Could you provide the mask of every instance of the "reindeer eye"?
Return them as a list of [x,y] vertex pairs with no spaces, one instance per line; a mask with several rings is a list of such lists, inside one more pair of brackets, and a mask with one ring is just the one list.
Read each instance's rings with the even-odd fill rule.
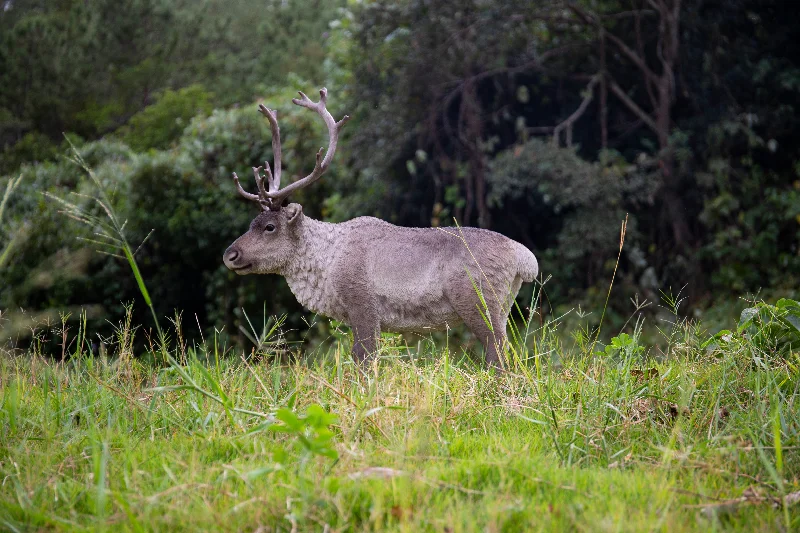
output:
[[272,224],[268,224],[267,226],[266,224],[265,230],[268,232],[274,232],[275,230],[275,226]]

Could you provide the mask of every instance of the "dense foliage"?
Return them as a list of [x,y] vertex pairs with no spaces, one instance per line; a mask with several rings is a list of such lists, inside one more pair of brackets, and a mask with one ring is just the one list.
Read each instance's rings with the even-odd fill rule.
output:
[[547,305],[555,308],[603,299],[618,253],[620,221],[629,218],[612,311],[636,293],[650,299],[684,286],[694,308],[762,289],[797,298],[800,284],[800,141],[798,127],[800,34],[789,5],[778,0],[547,1],[535,4],[515,0],[326,2],[320,0],[254,1],[104,0],[50,2],[9,0],[0,14],[0,194],[21,175],[23,179],[6,198],[0,228],[0,306],[4,338],[26,339],[32,325],[87,306],[96,325],[120,315],[125,302],[136,301],[137,288],[117,259],[93,253],[92,232],[67,220],[41,192],[67,197],[73,192],[92,194],[83,170],[64,157],[71,153],[64,134],[108,187],[132,243],[143,243],[137,254],[161,315],[184,311],[184,320],[240,337],[243,313],[289,314],[289,325],[306,331],[301,310],[280,278],[235,278],[219,260],[226,245],[246,228],[253,211],[236,198],[230,176],[272,156],[268,129],[253,102],[262,99],[279,110],[287,178],[310,168],[324,132],[313,116],[288,103],[294,92],[329,85],[334,115],[351,114],[333,170],[318,185],[295,196],[309,214],[335,221],[370,213],[404,225],[477,224],[500,231],[534,249],[551,281]]

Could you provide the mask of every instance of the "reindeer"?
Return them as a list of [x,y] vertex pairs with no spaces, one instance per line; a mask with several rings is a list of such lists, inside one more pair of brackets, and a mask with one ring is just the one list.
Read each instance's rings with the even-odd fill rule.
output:
[[240,195],[258,204],[262,212],[252,220],[248,231],[237,239],[223,254],[225,266],[238,274],[278,274],[285,277],[291,290],[300,303],[313,312],[347,323],[353,331],[353,358],[361,364],[376,351],[380,331],[421,333],[446,329],[462,321],[485,346],[485,358],[490,365],[499,366],[506,339],[506,324],[510,308],[523,282],[531,282],[538,274],[538,264],[534,254],[521,244],[495,232],[471,227],[425,228],[399,227],[373,217],[361,217],[342,223],[327,223],[305,216],[299,203],[283,204],[290,194],[315,182],[327,171],[335,154],[339,133],[350,117],[344,116],[338,123],[326,108],[327,90],[322,88],[319,102],[314,102],[301,92],[292,102],[315,112],[323,119],[329,134],[328,148],[323,158],[323,147],[317,153],[315,167],[309,175],[281,189],[281,143],[276,111],[258,105],[271,126],[274,166],[253,167],[258,194],[245,192],[235,172],[233,178]]

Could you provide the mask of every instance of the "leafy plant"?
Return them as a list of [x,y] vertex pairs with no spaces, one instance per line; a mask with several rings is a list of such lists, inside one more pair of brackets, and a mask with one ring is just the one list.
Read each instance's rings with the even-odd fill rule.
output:
[[282,423],[269,426],[269,431],[284,433],[295,437],[300,444],[305,455],[310,456],[318,455],[328,457],[334,460],[338,459],[338,453],[331,445],[334,434],[329,427],[338,421],[338,416],[328,412],[318,404],[312,404],[307,410],[305,415],[298,415],[288,408],[278,409],[275,416]]
[[722,348],[741,339],[745,341],[756,363],[766,364],[775,359],[800,361],[800,302],[786,298],[781,298],[773,305],[762,301],[742,311],[736,331],[726,329],[719,332],[704,343],[703,347],[707,349]]
[[786,359],[791,355],[797,355],[800,351],[800,302],[782,297],[774,306],[761,301],[753,307],[747,308],[742,311],[736,333],[747,336],[753,345],[754,352],[766,355],[774,355]]
[[[637,173],[619,162],[591,163],[580,157],[574,148],[561,148],[539,139],[533,139],[500,152],[490,163],[487,180],[491,187],[488,200],[490,206],[504,208],[510,215],[499,220],[494,229],[511,236],[518,226],[535,228],[525,245],[539,250],[540,261],[559,273],[560,286],[572,287],[603,286],[611,276],[614,264],[608,260],[619,253],[619,221],[627,218],[623,207],[627,195],[646,194],[646,185],[637,185],[634,191],[628,184]],[[636,219],[632,217],[626,225],[627,240],[635,246],[638,232]]]
[[205,90],[201,85],[195,84],[188,87],[175,91],[169,89],[158,95],[154,103],[132,117],[126,126],[120,129],[119,133],[123,141],[133,149],[139,151],[144,151],[151,148],[162,149],[167,148],[173,141],[177,140],[193,118],[207,115],[211,113],[213,95]]
[[621,333],[621,334],[612,338],[610,344],[606,346],[601,354],[609,357],[620,356],[628,358],[640,355],[644,352],[644,347],[639,344],[637,338],[626,333]]
[[57,152],[57,147],[49,137],[37,131],[33,131],[26,134],[17,142],[5,150],[0,151],[0,174],[7,173],[11,173],[18,169],[23,163],[34,163],[46,161],[53,159]]

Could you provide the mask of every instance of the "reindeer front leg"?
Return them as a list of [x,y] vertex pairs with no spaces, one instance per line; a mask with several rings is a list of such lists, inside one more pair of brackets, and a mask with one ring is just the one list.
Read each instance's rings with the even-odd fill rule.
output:
[[377,343],[380,333],[380,323],[376,312],[370,308],[353,309],[349,314],[349,324],[353,332],[353,348],[352,352],[353,358],[357,363],[362,364],[374,355],[377,350]]
[[377,350],[377,342],[380,334],[381,320],[375,288],[370,282],[367,261],[359,261],[354,258],[367,258],[369,255],[367,247],[370,243],[357,238],[355,234],[351,234],[339,243],[340,252],[331,266],[331,272],[335,273],[331,278],[336,303],[353,333],[353,346],[352,351],[353,359],[362,366]]

